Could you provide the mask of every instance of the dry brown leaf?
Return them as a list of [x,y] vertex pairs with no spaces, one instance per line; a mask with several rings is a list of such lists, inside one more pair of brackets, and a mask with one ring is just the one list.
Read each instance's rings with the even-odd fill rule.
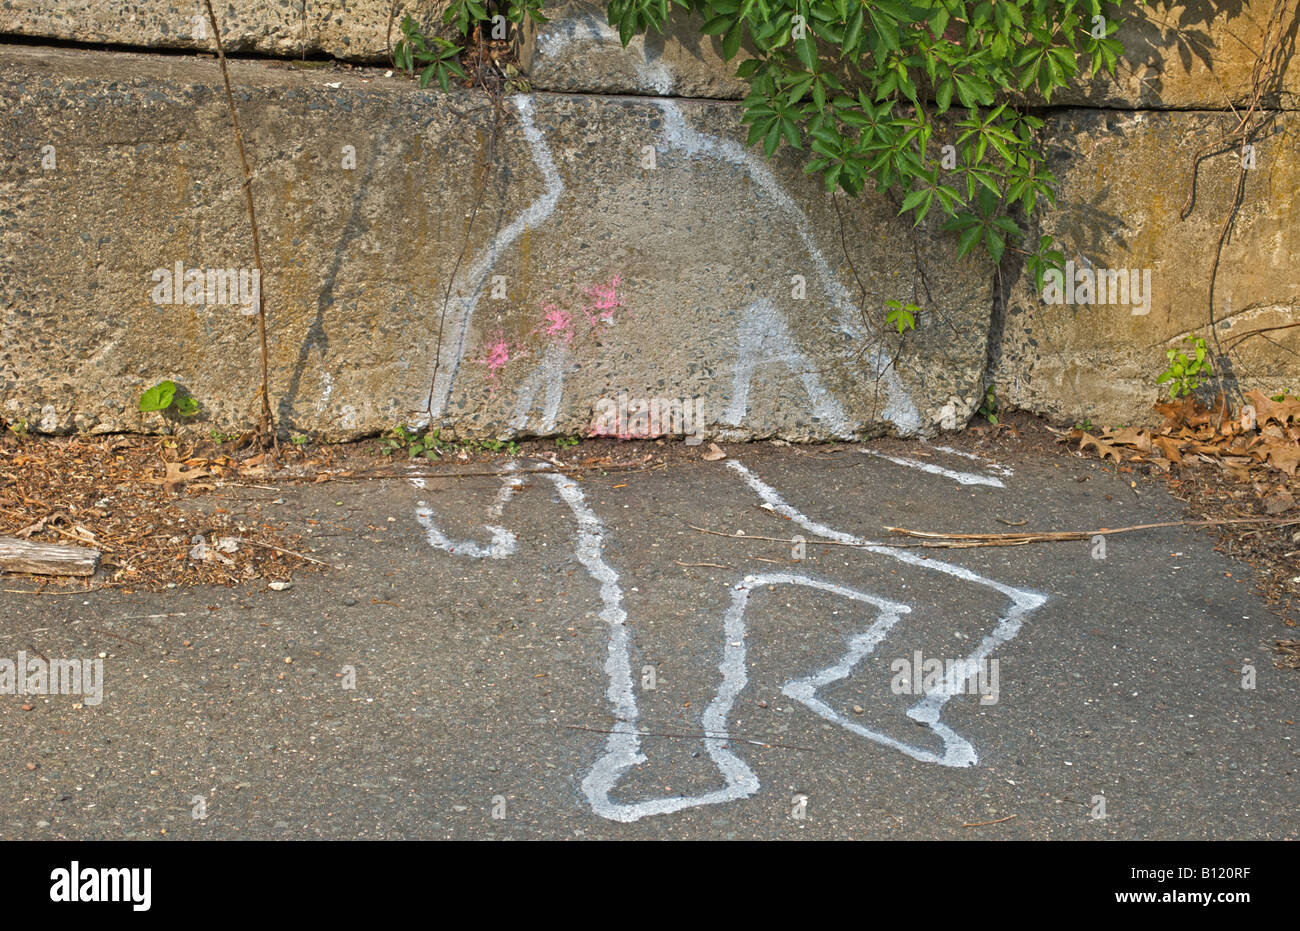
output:
[[1256,389],[1245,393],[1245,396],[1253,405],[1258,423],[1262,425],[1272,421],[1284,426],[1292,419],[1300,420],[1300,398],[1286,396],[1282,402],[1276,402]]
[[1115,446],[1085,432],[1082,432],[1082,438],[1080,442],[1080,451],[1084,451],[1090,447],[1095,447],[1100,457],[1104,460],[1112,457],[1116,463],[1122,462],[1122,456],[1119,449]]
[[200,478],[209,477],[210,473],[206,470],[201,468],[186,469],[182,463],[176,462],[165,462],[166,472],[162,478],[147,478],[143,480],[150,484],[163,485],[167,491],[173,492],[178,490],[181,485]]
[[1266,443],[1263,448],[1266,460],[1269,464],[1289,475],[1294,475],[1298,466],[1300,466],[1300,445],[1292,443]]
[[1271,516],[1279,514],[1291,509],[1295,504],[1295,498],[1285,488],[1279,488],[1263,498],[1262,503],[1266,514]]
[[1163,436],[1158,436],[1153,439],[1153,444],[1159,451],[1164,458],[1175,464],[1181,464],[1182,460],[1181,449],[1178,443],[1171,438]]

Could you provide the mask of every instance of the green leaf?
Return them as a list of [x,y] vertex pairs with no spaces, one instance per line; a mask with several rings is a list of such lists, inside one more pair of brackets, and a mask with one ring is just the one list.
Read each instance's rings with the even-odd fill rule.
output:
[[987,247],[995,262],[1000,262],[1005,250],[1005,243],[1004,238],[996,233],[992,227],[985,227],[985,239]]
[[950,76],[941,82],[936,92],[936,104],[940,113],[946,112],[949,109],[954,89],[954,82]]
[[900,210],[900,214],[912,209],[923,201],[927,200],[931,194],[930,190],[922,188],[911,191],[904,199]]
[[705,35],[722,35],[732,27],[734,16],[719,15],[705,22],[700,31]]
[[844,57],[851,57],[855,55],[861,42],[864,18],[863,6],[859,2],[849,21],[842,44],[843,53]]
[[160,411],[170,406],[174,398],[177,388],[174,382],[169,380],[161,382],[143,393],[139,401],[139,410],[143,412]]
[[737,19],[724,36],[722,42],[722,53],[725,60],[729,60],[735,56],[739,49],[743,35],[743,19]]
[[815,47],[815,42],[811,30],[804,33],[804,37],[795,43],[795,49],[799,59],[807,71],[816,72],[817,61]]
[[959,258],[964,257],[968,254],[979,239],[983,227],[977,223],[967,228],[960,238],[959,243]]

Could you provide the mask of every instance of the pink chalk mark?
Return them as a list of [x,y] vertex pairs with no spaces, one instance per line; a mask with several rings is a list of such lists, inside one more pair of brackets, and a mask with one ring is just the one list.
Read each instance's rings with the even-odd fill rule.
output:
[[[497,373],[511,361],[512,349],[510,342],[505,339],[502,333],[498,331],[494,339],[489,345],[484,356],[474,361],[487,367],[487,378],[490,384],[495,382]],[[523,355],[524,349],[517,345],[514,349],[514,355]]]
[[613,321],[613,310],[623,306],[617,294],[617,290],[621,281],[620,276],[616,274],[607,284],[594,284],[584,289],[584,294],[592,301],[585,310],[588,321],[594,326],[599,322],[609,323]]
[[509,344],[503,339],[491,346],[486,357],[483,361],[488,367],[490,376],[495,375],[496,371],[508,363],[510,356]]
[[548,336],[562,336],[566,344],[570,343],[574,336],[572,315],[566,311],[553,304],[547,304],[542,307],[546,312],[544,318],[549,324],[544,333]]

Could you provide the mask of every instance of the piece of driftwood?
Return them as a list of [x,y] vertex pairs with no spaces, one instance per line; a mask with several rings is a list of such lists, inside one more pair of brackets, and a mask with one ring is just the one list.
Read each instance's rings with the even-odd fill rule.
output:
[[79,546],[39,543],[13,537],[0,536],[0,571],[45,575],[78,576],[89,576],[94,574],[100,559],[99,550]]

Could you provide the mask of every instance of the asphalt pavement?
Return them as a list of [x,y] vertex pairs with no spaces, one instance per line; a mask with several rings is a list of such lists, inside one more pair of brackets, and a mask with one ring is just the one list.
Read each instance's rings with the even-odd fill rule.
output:
[[1273,668],[1271,639],[1288,635],[1206,533],[1183,526],[1021,547],[924,548],[883,528],[970,533],[1111,528],[1185,517],[1158,481],[1116,474],[1113,465],[1028,450],[1011,461],[974,458],[965,436],[951,449],[893,440],[839,448],[728,445],[726,461],[682,461],[652,472],[559,474],[531,463],[499,464],[502,474],[239,489],[237,501],[193,501],[287,523],[330,568],[299,574],[289,589],[189,587],[152,595],[107,590],[50,597],[0,593],[0,658],[102,660],[102,681],[82,679],[91,695],[0,695],[0,838],[429,838],[1296,839],[1300,673]]

